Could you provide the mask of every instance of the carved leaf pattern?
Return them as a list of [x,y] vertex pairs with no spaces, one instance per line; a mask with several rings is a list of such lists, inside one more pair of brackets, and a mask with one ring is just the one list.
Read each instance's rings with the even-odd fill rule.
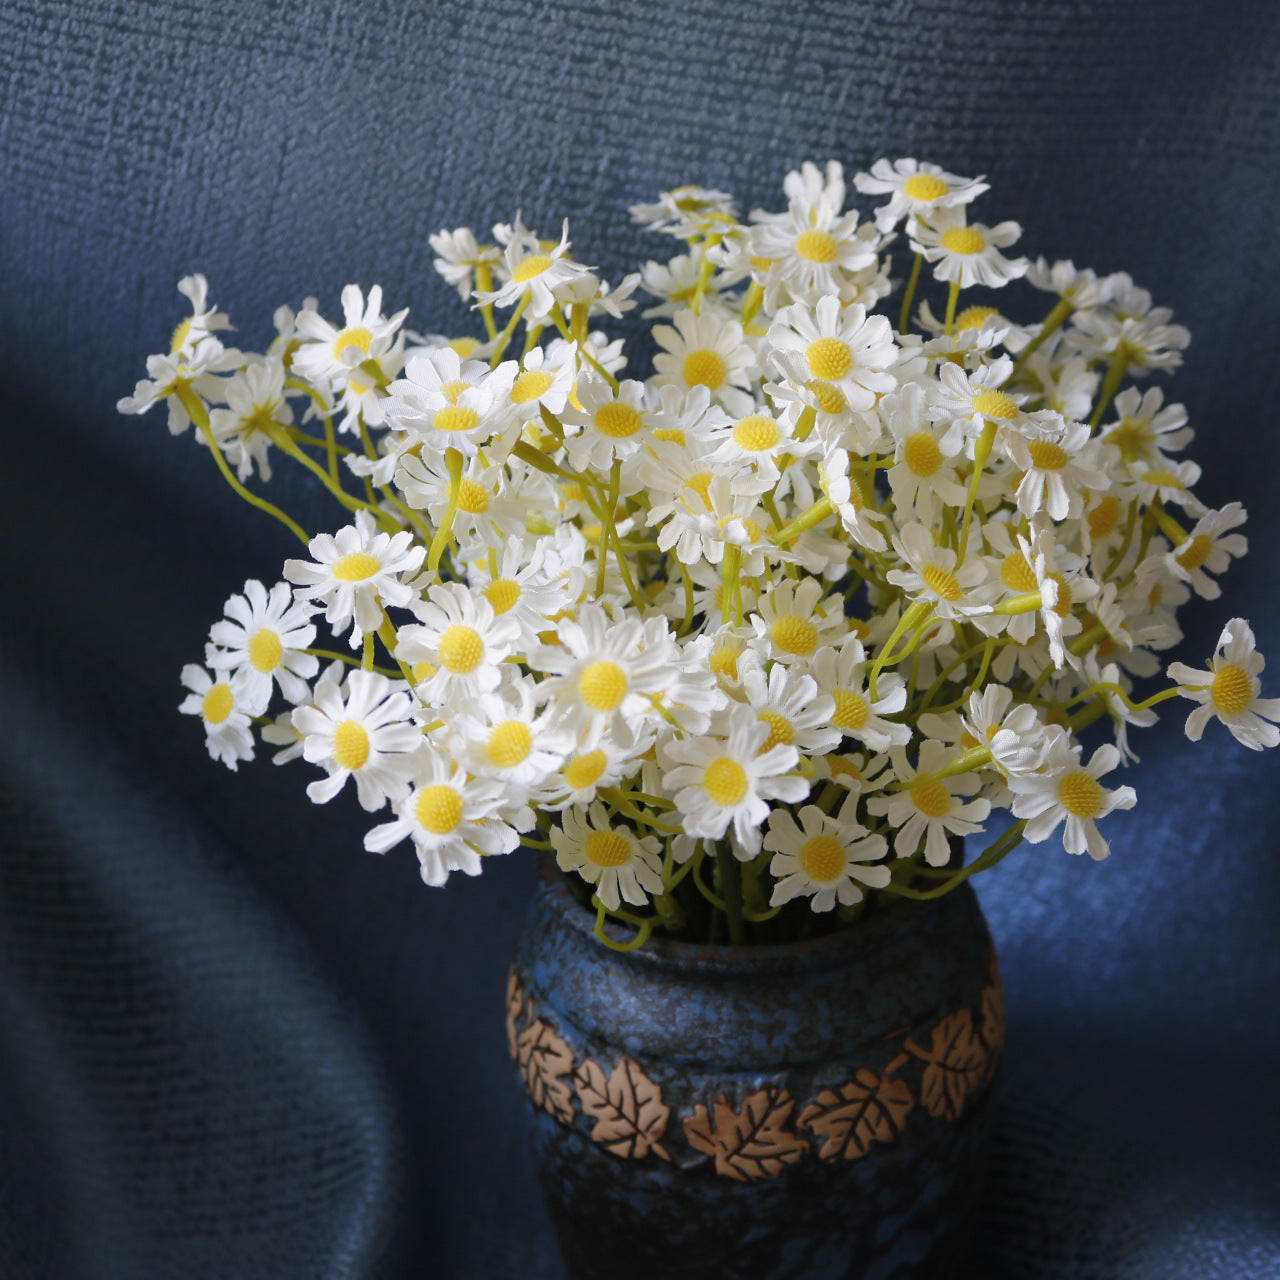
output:
[[777,1175],[784,1167],[801,1159],[807,1149],[807,1142],[786,1127],[795,1103],[787,1089],[765,1088],[744,1098],[741,1112],[735,1112],[724,1095],[718,1095],[711,1111],[702,1103],[697,1104],[694,1114],[683,1120],[685,1136],[695,1149],[714,1157],[716,1173],[739,1181],[750,1182]]
[[573,1122],[573,1092],[569,1076],[574,1066],[574,1055],[568,1044],[544,1019],[532,1022],[517,1038],[516,1058],[523,1077],[526,1091],[536,1106],[543,1108],[557,1120],[567,1125]]
[[607,1078],[602,1068],[592,1060],[583,1061],[575,1076],[578,1096],[585,1114],[594,1120],[590,1138],[614,1154],[625,1158],[640,1159],[652,1152],[667,1161],[671,1158],[660,1142],[666,1131],[670,1116],[670,1108],[664,1104],[659,1086],[646,1075],[634,1060],[623,1055]]
[[987,1051],[976,1033],[972,1010],[962,1009],[945,1018],[933,1028],[930,1049],[926,1052],[910,1042],[907,1047],[925,1062],[920,1093],[920,1102],[932,1116],[954,1121],[958,1118],[970,1093],[985,1080],[988,1058]]
[[1003,981],[997,962],[993,956],[988,985],[982,989],[980,1004],[982,1030],[981,1035],[987,1050],[988,1060],[987,1078],[994,1074],[1005,1040],[1005,1010]]
[[799,1116],[799,1124],[810,1129],[822,1142],[817,1153],[821,1160],[854,1160],[866,1155],[874,1142],[890,1143],[898,1137],[915,1102],[907,1082],[893,1077],[893,1073],[905,1059],[905,1054],[879,1075],[866,1068],[859,1069],[854,1078],[835,1090],[825,1088]]
[[513,968],[508,975],[506,995],[506,1031],[509,1054],[513,1062],[517,1060],[518,1023],[524,1012],[524,986]]

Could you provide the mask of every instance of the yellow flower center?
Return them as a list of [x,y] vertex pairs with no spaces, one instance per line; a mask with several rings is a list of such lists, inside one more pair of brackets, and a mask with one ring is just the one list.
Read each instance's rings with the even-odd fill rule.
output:
[[462,798],[451,785],[438,784],[423,788],[418,794],[415,806],[415,813],[418,821],[423,828],[432,834],[443,835],[455,830],[461,820],[464,808]]
[[795,250],[798,255],[808,261],[820,264],[830,263],[837,257],[839,246],[835,238],[827,232],[811,229],[799,234],[795,241]]
[[1121,504],[1116,497],[1109,495],[1101,499],[1099,503],[1087,513],[1088,528],[1093,539],[1103,539],[1118,526],[1121,518]]
[[1166,487],[1181,490],[1185,487],[1182,481],[1173,473],[1166,469],[1157,468],[1148,471],[1138,479],[1159,487]]
[[995,418],[1014,418],[1018,411],[1017,404],[1007,394],[991,389],[984,389],[974,395],[971,403],[974,411],[985,416]]
[[1228,715],[1236,715],[1246,710],[1252,701],[1254,692],[1253,680],[1243,668],[1233,663],[1216,668],[1210,691],[1211,698],[1217,708]]
[[469,335],[448,340],[447,346],[463,358],[469,357],[481,345],[478,339]]
[[479,514],[484,512],[488,509],[490,502],[489,492],[477,482],[469,478],[464,478],[460,481],[458,497],[458,508],[464,512],[471,514]]
[[533,735],[529,726],[522,721],[513,719],[505,721],[494,727],[489,735],[486,751],[489,761],[496,767],[506,769],[513,768],[524,761],[532,749]]
[[827,758],[831,774],[833,779],[847,780],[851,782],[861,782],[863,775],[861,769],[857,764],[855,758],[842,755],[832,755]]
[[1056,442],[1044,440],[1031,440],[1028,445],[1033,465],[1036,469],[1044,471],[1061,470],[1069,461],[1069,456]]
[[844,848],[833,836],[821,835],[809,839],[800,849],[798,857],[804,871],[811,880],[822,882],[831,882],[843,873],[847,864],[847,856]]
[[276,631],[264,628],[258,630],[250,637],[247,647],[247,652],[251,666],[259,672],[268,673],[274,671],[279,664],[283,653],[283,645]]
[[1070,613],[1073,601],[1071,589],[1066,581],[1060,574],[1051,573],[1046,576],[1056,583],[1058,589],[1057,594],[1057,599],[1053,607],[1056,614],[1061,617],[1067,617]]
[[475,669],[483,659],[485,648],[483,640],[479,633],[472,628],[461,624],[453,624],[442,634],[438,648],[440,663],[449,671],[456,674],[465,674]]
[[510,579],[494,579],[484,587],[483,593],[497,615],[505,614],[515,605],[521,595],[521,587],[517,581]]
[[170,353],[175,354],[181,350],[190,336],[194,317],[186,317],[176,327],[171,338]]
[[926,564],[921,571],[921,577],[930,590],[944,601],[952,602],[962,597],[963,591],[955,575],[938,564]]
[[942,781],[935,781],[923,785],[911,788],[909,793],[916,808],[927,817],[935,819],[945,816],[950,809],[951,797]]
[[622,401],[611,401],[601,406],[594,414],[594,425],[601,434],[610,438],[627,438],[639,430],[642,424],[642,414],[635,406]]
[[676,444],[682,447],[686,445],[686,437],[683,430],[676,428],[658,428],[653,433],[655,439]]
[[932,201],[948,192],[948,185],[940,178],[935,175],[923,173],[915,173],[906,179],[902,187],[903,194],[915,201]]
[[738,677],[738,663],[739,651],[728,647],[722,647],[712,650],[709,659],[709,665],[712,672],[719,677],[726,677],[735,681]]
[[733,806],[740,802],[747,792],[748,782],[746,773],[736,761],[727,757],[721,757],[711,762],[704,773],[703,788],[714,803],[723,807]]
[[369,330],[363,327],[358,326],[345,329],[339,333],[333,344],[332,350],[334,359],[341,361],[344,352],[350,347],[355,347],[364,355],[368,355],[372,339],[372,335]]
[[1201,568],[1210,556],[1213,546],[1211,538],[1203,534],[1198,534],[1183,543],[1175,557],[1178,563],[1189,572]]
[[927,431],[917,431],[908,436],[904,444],[904,460],[911,471],[920,478],[926,478],[936,473],[943,464],[943,454],[934,436]]
[[202,698],[202,717],[208,724],[220,724],[228,718],[234,709],[234,696],[229,684],[225,682],[219,682],[212,685]]
[[973,328],[979,328],[989,320],[999,316],[998,309],[989,306],[976,305],[965,308],[957,316],[955,322],[956,331],[963,331]]
[[455,433],[472,431],[480,424],[480,414],[471,407],[451,404],[439,410],[433,415],[432,426],[442,432]]
[[579,676],[578,685],[579,694],[585,704],[594,710],[602,712],[611,712],[617,709],[625,698],[628,688],[628,678],[626,672],[616,663],[606,660],[598,660],[585,667]]
[[1077,817],[1088,819],[1096,816],[1104,804],[1103,788],[1088,772],[1081,768],[1064,775],[1058,786],[1058,793],[1060,802],[1067,812]]
[[534,400],[543,395],[552,386],[554,378],[544,370],[526,370],[518,375],[512,387],[510,398],[514,403],[524,404]]
[[944,231],[940,239],[941,246],[948,252],[967,256],[981,253],[986,246],[985,237],[974,227],[951,227]]
[[1002,584],[1011,590],[1020,594],[1026,594],[1037,590],[1039,585],[1034,572],[1022,552],[1014,552],[1004,558],[1001,565],[1000,576]]
[[523,283],[545,272],[552,264],[552,257],[544,252],[527,256],[516,266],[512,273],[512,279],[517,283]]
[[592,832],[584,841],[583,852],[588,861],[599,867],[615,867],[623,865],[630,859],[632,852],[631,844],[621,833],[610,830]]
[[846,344],[832,337],[823,337],[810,344],[806,352],[806,360],[810,371],[815,377],[824,381],[833,381],[844,377],[852,367],[853,361],[852,354]]
[[870,715],[869,705],[864,697],[856,691],[848,689],[839,689],[834,692],[835,709],[831,719],[831,725],[846,732],[861,730]]
[[769,415],[753,414],[740,419],[733,429],[733,438],[736,444],[745,451],[754,452],[762,452],[773,448],[781,437],[781,433],[775,421]]
[[847,407],[847,398],[839,388],[821,379],[815,379],[807,382],[806,387],[815,397],[819,411],[825,414],[833,416],[843,413]]
[[1152,437],[1146,429],[1145,424],[1139,424],[1126,417],[1106,436],[1107,442],[1119,448],[1125,461],[1133,462],[1147,452],[1145,447]]
[[779,745],[791,745],[794,740],[794,730],[790,721],[776,712],[765,711],[759,713],[759,720],[769,726],[770,733],[760,749],[761,753]]
[[802,617],[795,615],[782,615],[775,620],[770,629],[770,635],[773,642],[782,651],[799,656],[807,656],[814,651],[818,643],[818,632],[814,624]]
[[442,385],[440,389],[450,405],[455,405],[462,394],[470,388],[471,384],[464,380],[454,380]]
[[353,719],[347,719],[338,724],[334,732],[333,747],[333,755],[335,763],[342,768],[355,771],[363,767],[369,757],[370,749],[368,733],[360,723]]
[[381,569],[381,563],[378,558],[366,552],[360,551],[345,555],[332,566],[333,577],[339,581],[348,582],[362,581],[371,577]]
[[682,377],[689,386],[702,385],[713,391],[719,388],[725,381],[728,375],[728,368],[723,358],[717,352],[707,349],[701,349],[690,352],[685,358],[682,367]]
[[584,790],[595,785],[606,769],[608,758],[603,750],[598,749],[576,756],[567,762],[562,771],[563,777],[570,788],[574,790]]

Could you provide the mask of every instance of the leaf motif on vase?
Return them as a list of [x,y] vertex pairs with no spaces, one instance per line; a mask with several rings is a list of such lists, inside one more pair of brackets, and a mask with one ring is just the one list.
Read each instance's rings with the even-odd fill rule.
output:
[[997,962],[993,954],[988,984],[983,988],[980,1000],[981,1036],[988,1053],[988,1078],[993,1075],[1004,1044],[1006,1027],[1003,980]]
[[577,1093],[584,1113],[594,1121],[590,1138],[614,1154],[628,1159],[640,1159],[652,1152],[665,1160],[671,1159],[659,1140],[665,1135],[671,1112],[663,1101],[660,1087],[646,1075],[634,1060],[624,1054],[609,1075],[594,1061],[585,1060],[575,1074]]
[[531,1023],[517,1038],[516,1059],[524,1081],[526,1092],[535,1105],[544,1109],[557,1120],[567,1125],[573,1122],[573,1093],[570,1075],[574,1064],[574,1055],[568,1044],[545,1020],[540,1019]]
[[683,1120],[685,1137],[696,1150],[714,1157],[716,1173],[740,1181],[749,1182],[775,1176],[785,1167],[800,1160],[808,1148],[807,1141],[786,1128],[796,1102],[786,1089],[769,1087],[748,1095],[743,1101],[741,1111],[735,1111],[724,1094],[718,1096],[710,1110],[705,1104],[698,1103],[693,1114]]
[[959,1117],[970,1093],[985,1081],[988,1062],[987,1051],[975,1028],[973,1014],[969,1009],[962,1009],[944,1018],[932,1028],[930,1048],[926,1051],[908,1039],[906,1048],[925,1063],[920,1090],[920,1101],[931,1116],[954,1121]]
[[505,1024],[509,1056],[513,1062],[517,1061],[518,1024],[525,1011],[525,989],[516,971],[513,967],[508,974],[506,994],[506,1015]]
[[824,1089],[801,1114],[798,1122],[823,1141],[816,1154],[823,1160],[854,1160],[865,1156],[874,1142],[890,1143],[898,1137],[915,1102],[908,1083],[893,1074],[908,1059],[902,1054],[879,1075],[866,1068],[858,1069],[853,1079],[836,1089]]

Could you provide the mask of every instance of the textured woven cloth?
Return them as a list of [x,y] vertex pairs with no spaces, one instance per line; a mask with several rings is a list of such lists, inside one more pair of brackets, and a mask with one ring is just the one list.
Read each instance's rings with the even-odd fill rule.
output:
[[[503,977],[532,879],[526,862],[498,859],[481,879],[427,892],[404,849],[380,861],[363,854],[355,805],[309,806],[297,769],[219,769],[176,709],[180,665],[197,659],[224,598],[292,553],[287,536],[221,488],[204,451],[169,438],[159,417],[122,420],[113,411],[180,312],[174,282],[200,269],[251,345],[267,340],[272,308],[314,293],[330,311],[346,282],[380,283],[422,330],[457,328],[462,308],[433,272],[426,234],[445,225],[571,220],[577,253],[613,275],[662,249],[629,226],[627,205],[689,180],[737,191],[744,206],[777,204],[782,174],[806,158],[914,155],[991,179],[983,214],[1024,223],[1023,251],[1131,273],[1193,330],[1194,342],[1170,389],[1197,425],[1207,502],[1245,501],[1254,553],[1227,577],[1223,604],[1189,608],[1185,659],[1202,662],[1227,616],[1248,614],[1264,651],[1280,652],[1275,335],[1280,329],[1280,7],[1257,3],[754,0],[753,4],[362,0],[8,1],[0,10],[0,406],[5,584],[0,640],[0,1275],[18,1280],[146,1280],[150,1277],[558,1278],[557,1262],[526,1154],[499,1022]],[[1280,1135],[1271,1083],[1280,1064],[1277,844],[1280,754],[1252,755],[1220,734],[1193,750],[1173,715],[1140,745],[1139,808],[1111,823],[1114,857],[1099,867],[1046,847],[1017,853],[981,888],[1009,982],[1010,1034],[997,1155],[972,1274],[1014,1280],[1263,1280],[1280,1274]],[[329,513],[302,481],[285,477],[276,492],[311,525]]]

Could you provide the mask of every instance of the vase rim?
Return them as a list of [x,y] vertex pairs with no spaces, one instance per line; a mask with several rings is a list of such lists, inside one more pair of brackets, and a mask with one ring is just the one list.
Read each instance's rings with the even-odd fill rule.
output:
[[[973,894],[967,882],[936,902],[924,903],[904,899],[872,917],[820,937],[791,942],[753,945],[704,944],[652,936],[636,950],[623,952],[608,950],[607,954],[620,960],[688,971],[735,973],[817,968],[847,959],[849,953],[877,947],[923,916],[935,914],[952,899],[958,900]],[[590,938],[595,945],[605,950],[595,936],[595,915],[572,894],[566,875],[558,866],[552,854],[542,854],[538,863],[539,882],[551,905],[569,928]],[[626,941],[636,935],[634,930],[607,923],[605,929],[616,941]]]

